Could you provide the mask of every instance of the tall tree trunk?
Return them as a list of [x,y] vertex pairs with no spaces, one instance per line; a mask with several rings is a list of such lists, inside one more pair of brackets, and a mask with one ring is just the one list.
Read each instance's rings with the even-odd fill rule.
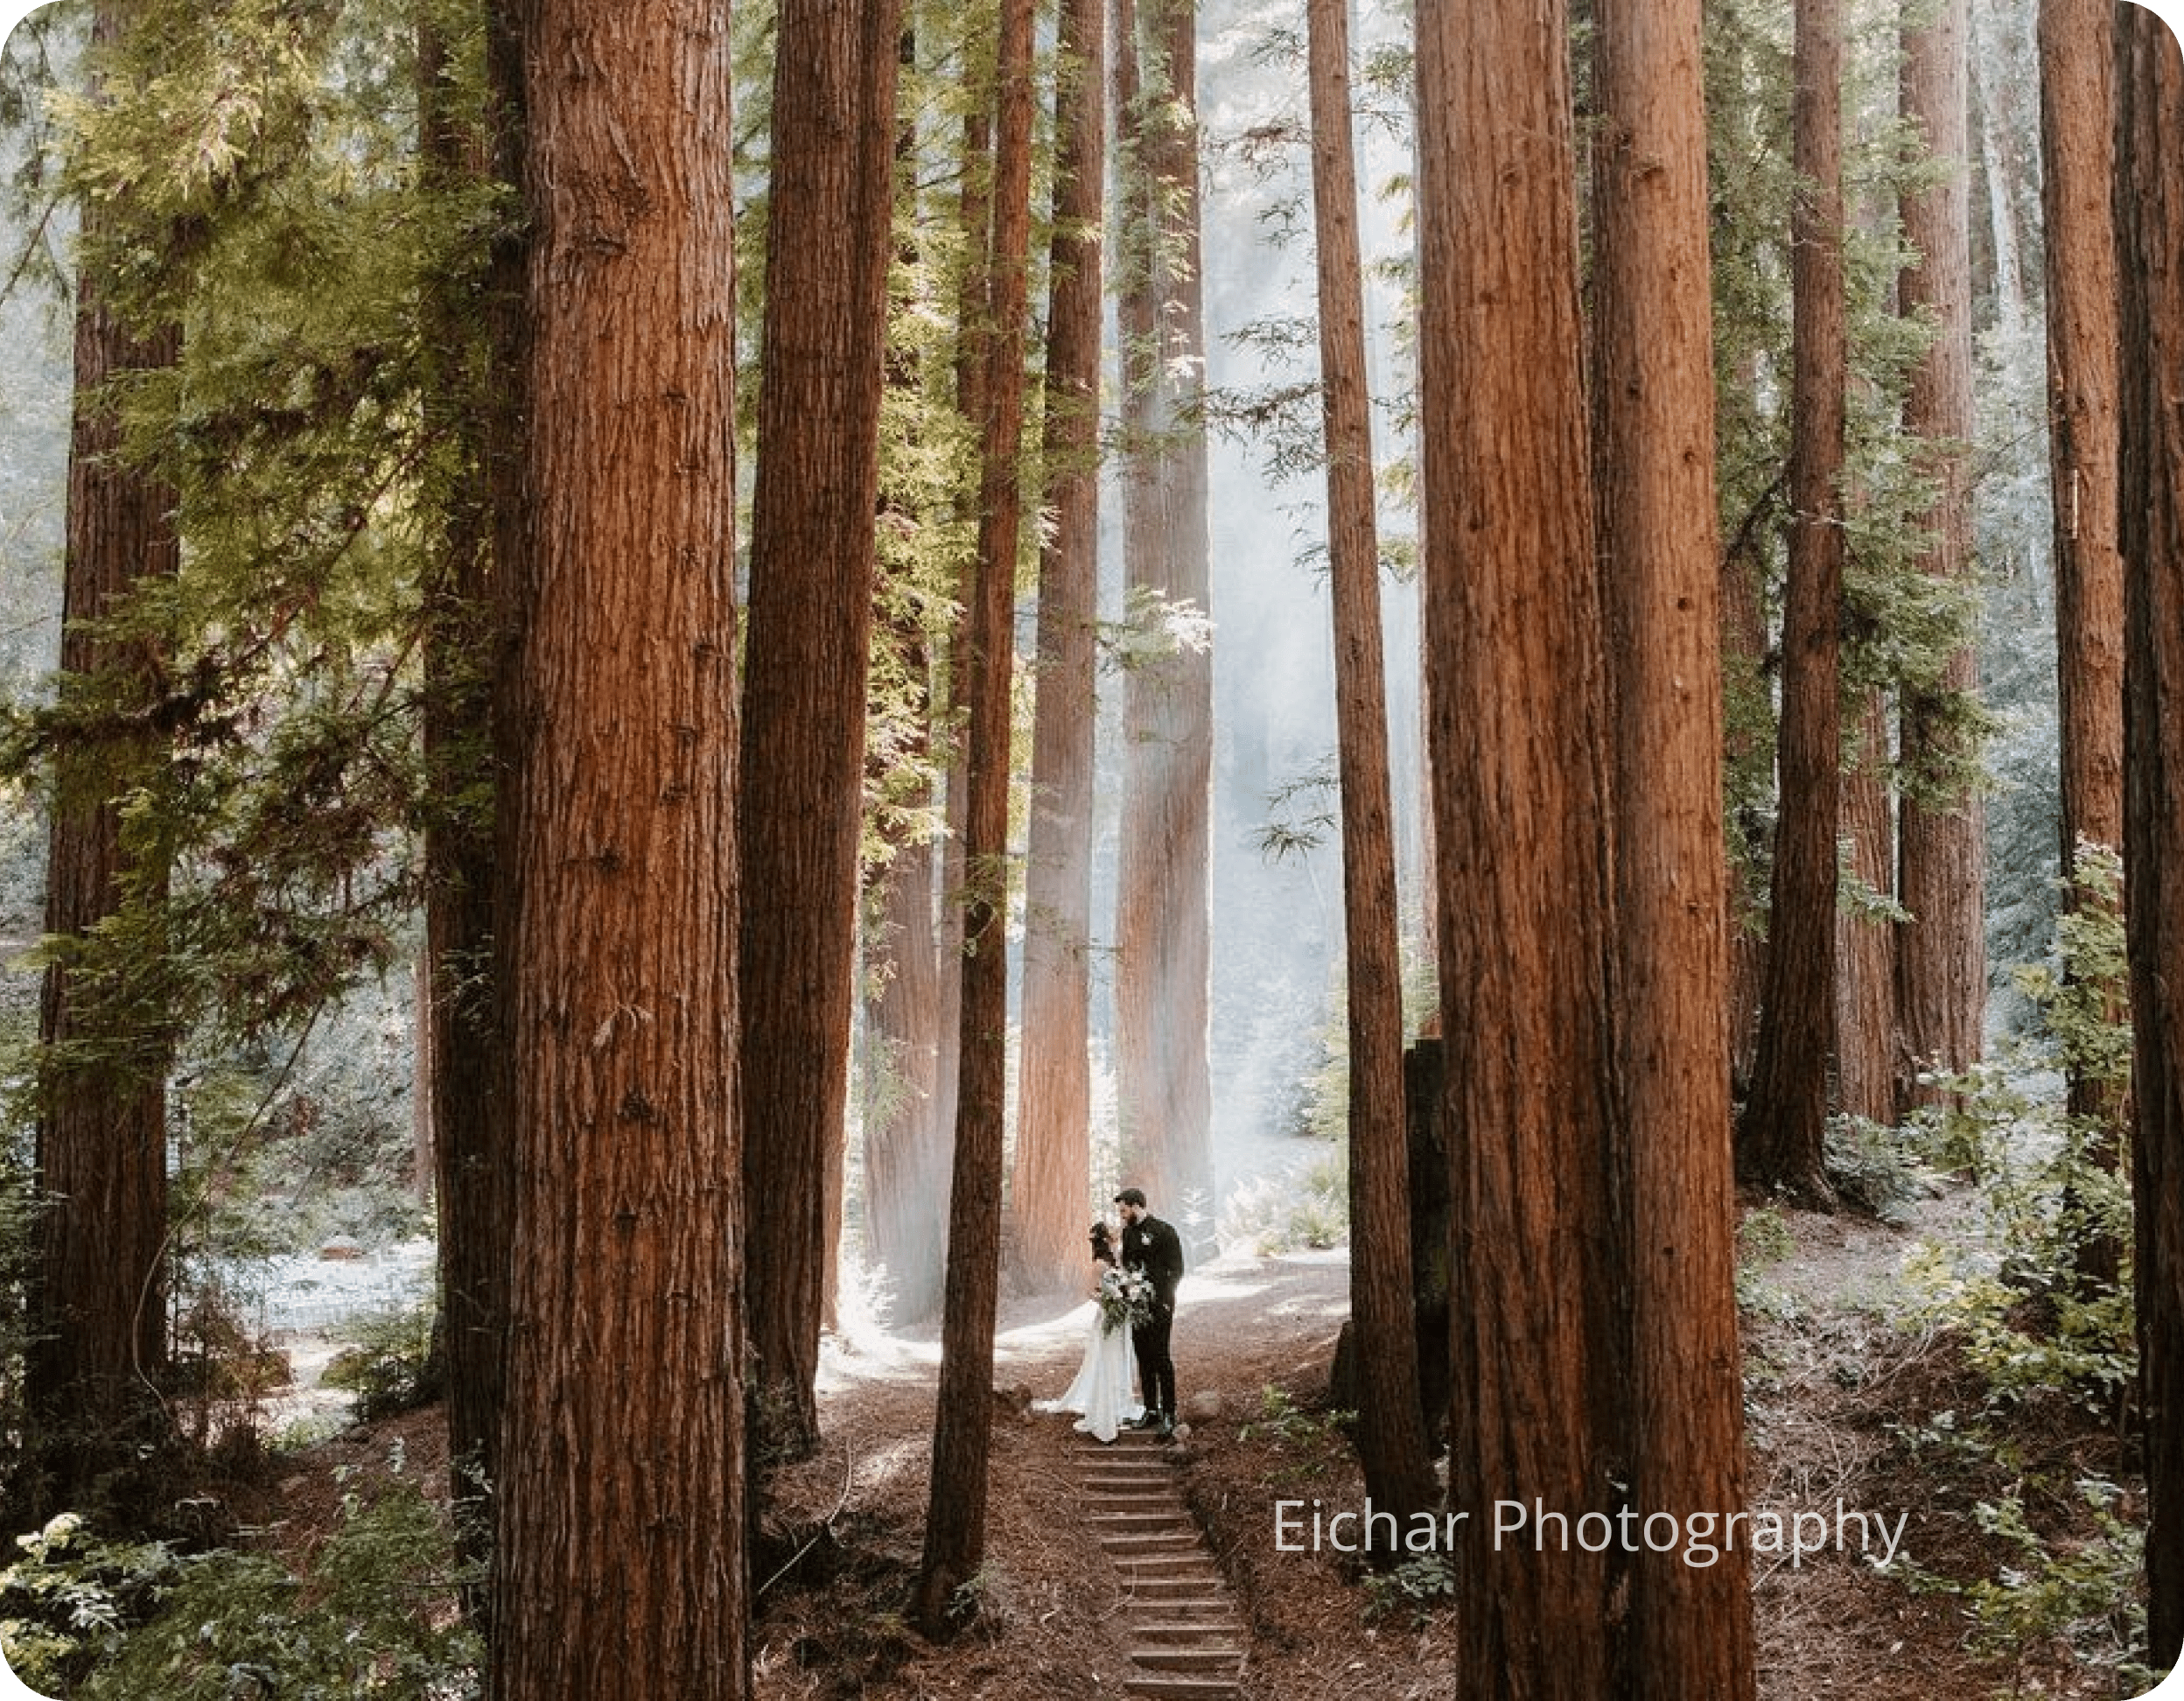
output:
[[[1903,763],[1908,780],[1899,821],[1900,899],[1911,919],[1899,927],[1899,1019],[1913,1068],[1958,1074],[1980,1057],[1985,994],[1984,810],[1967,770],[1977,755],[1951,703],[1977,690],[1976,657],[1968,634],[1952,654],[1936,686],[1905,690],[1900,713]],[[1937,489],[1928,519],[1924,571],[1940,579],[1964,580],[1971,571],[1969,446],[1973,434],[1968,197],[1967,0],[1940,0],[1928,23],[1905,32],[1900,105],[1905,121],[1922,131],[1941,176],[1902,200],[1904,239],[1919,257],[1900,277],[1899,304],[1904,315],[1931,315],[1936,334],[1912,377],[1904,410],[1904,424]],[[1906,1103],[1930,1102],[1934,1093],[1906,1081]]]
[[[116,392],[135,374],[173,365],[180,352],[179,327],[131,326],[110,301],[92,257],[80,276],[74,341],[74,407],[68,459],[60,668],[62,702],[88,691],[111,705],[107,726],[64,733],[54,754],[50,825],[35,1172],[44,1207],[38,1222],[32,1276],[32,1339],[24,1369],[33,1516],[88,1503],[102,1476],[136,1462],[140,1444],[166,1432],[159,1394],[167,1365],[166,1082],[173,1040],[166,1012],[101,952],[92,934],[130,905],[159,907],[167,893],[167,858],[150,811],[129,819],[146,788],[157,788],[167,759],[149,713],[163,696],[167,671],[157,644],[102,631],[147,581],[172,577],[178,565],[175,491],[159,477],[124,458]],[[124,200],[85,203],[81,242],[94,257],[136,217]],[[92,15],[92,52],[108,49],[127,29],[124,9],[102,4]]]
[[1505,1499],[1566,1513],[1614,1515],[1633,1463],[1622,1451],[1628,1292],[1616,1218],[1618,1127],[1609,844],[1610,744],[1580,345],[1566,19],[1560,5],[1497,9],[1443,0],[1419,8],[1418,77],[1424,512],[1440,912],[1439,970],[1447,1066],[1454,1291],[1450,1503],[1475,1512],[1460,1530],[1457,1586],[1461,1697],[1597,1698],[1622,1691],[1627,1557],[1499,1539],[1483,1510]]
[[2124,364],[2119,501],[2126,581],[2125,844],[2137,1124],[2132,1142],[2137,1319],[2149,1505],[2145,1544],[2150,1666],[2165,1669],[2184,1657],[2184,428],[2173,380],[2184,367],[2184,186],[2175,165],[2184,149],[2184,62],[2164,20],[2136,5],[2117,11],[2119,121],[2116,200],[2123,338],[2134,356]]
[[1835,1005],[1835,839],[1839,812],[1839,611],[1844,596],[1844,439],[1849,333],[1844,297],[1844,36],[1840,0],[1796,0],[1796,161],[1801,188],[1791,206],[1791,295],[1793,301],[1791,493],[1788,597],[1782,618],[1782,726],[1775,760],[1782,799],[1775,824],[1775,858],[1767,915],[1767,993],[1760,1007],[1760,1040],[1739,1138],[1739,1158],[1754,1174],[1824,1207],[1836,1202],[1826,1169],[1828,1057]]
[[1349,1045],[1348,1173],[1351,1209],[1351,1305],[1358,1352],[1371,1373],[1359,1378],[1358,1448],[1370,1501],[1404,1524],[1438,1498],[1419,1397],[1411,1263],[1401,973],[1375,494],[1350,94],[1348,0],[1309,0],[1307,24],[1323,412],[1327,467],[1329,556],[1333,589]]
[[[1124,1176],[1144,1187],[1186,1239],[1201,1244],[1214,1202],[1208,1065],[1211,657],[1206,648],[1184,644],[1135,666],[1124,681],[1124,744],[1117,902],[1117,1079]],[[1124,540],[1126,582],[1133,593],[1210,611],[1207,453],[1200,411],[1204,359],[1194,0],[1148,0],[1138,10],[1134,62],[1140,85],[1116,116],[1129,132],[1121,215],[1139,228],[1122,242],[1125,434]]]
[[965,680],[970,712],[964,845],[970,882],[964,914],[961,1059],[940,1378],[926,1534],[914,1607],[916,1620],[934,1636],[948,1629],[962,1589],[976,1573],[984,1558],[1006,1096],[1008,844],[1014,596],[1020,514],[1018,485],[1028,262],[1033,0],[1004,0],[997,57],[997,122],[977,558]]
[[748,1211],[746,1302],[756,1443],[764,1453],[799,1458],[816,1446],[818,1343],[837,1236],[854,976],[887,272],[892,255],[894,113],[901,0],[784,0],[777,14],[765,317],[752,514],[737,839],[743,863],[739,946],[743,1182]]
[[522,10],[528,129],[530,546],[524,555],[514,679],[522,741],[509,780],[520,828],[512,935],[513,1201],[491,1682],[498,1701],[654,1697],[730,1701],[748,1694],[736,962],[733,262],[727,9],[678,3],[636,10],[532,0]]
[[[1895,929],[1887,914],[1844,903],[1838,906],[1835,1035],[1838,1105],[1844,1112],[1882,1125],[1894,1123],[1896,1113]],[[1839,780],[1840,836],[1849,846],[1849,869],[1874,900],[1893,900],[1894,884],[1894,816],[1888,775],[1888,717],[1886,700],[1880,690],[1869,690],[1860,707],[1852,759]]]
[[1018,1111],[1012,1197],[1020,1265],[1035,1288],[1057,1288],[1082,1279],[1084,1216],[1090,1195],[1090,887],[1096,711],[1099,385],[1103,318],[1100,220],[1104,204],[1104,0],[1067,0],[1062,9],[1056,101],[1057,185],[1051,248],[1044,454],[1051,532],[1040,552],[1037,683],[1026,899]]
[[[943,785],[947,836],[940,853],[939,975],[939,1039],[934,1124],[950,1139],[957,1124],[961,1081],[962,991],[972,878],[965,853],[969,791],[967,717],[970,695],[972,606],[978,594],[975,557],[962,560],[957,597],[963,612],[955,624],[945,657],[945,683],[935,725],[945,727],[948,751]],[[965,81],[971,107],[963,120],[958,220],[964,259],[959,284],[955,373],[957,410],[976,435],[983,430],[990,333],[993,140],[990,43],[984,38],[967,46]]]
[[[508,1081],[494,952],[501,901],[494,823],[495,753],[507,736],[497,700],[500,598],[517,563],[501,552],[519,545],[520,468],[514,459],[524,383],[520,343],[526,242],[513,230],[496,235],[480,288],[444,284],[424,302],[426,345],[456,356],[448,385],[466,450],[446,501],[441,560],[424,594],[426,618],[424,742],[432,797],[425,836],[427,874],[424,1019],[420,1026],[432,1144],[452,1493],[475,1510],[495,1478],[504,1336]],[[419,27],[424,169],[446,187],[486,177],[514,188],[522,172],[522,54],[507,16],[496,10],[487,18],[486,131],[471,134],[457,120],[448,46],[430,19]],[[456,1524],[466,1559],[488,1558],[483,1517],[465,1516]],[[488,1600],[480,1589],[467,1604],[482,1628]]]
[[[2062,866],[2071,872],[2081,840],[2120,849],[2124,827],[2124,568],[2118,543],[2117,472],[2120,332],[2113,192],[2115,159],[2114,6],[2103,0],[2043,0],[2039,24],[2046,244],[2050,438],[2054,536],[2062,807]],[[2096,1080],[2074,1077],[2069,1087],[2069,1110],[2122,1124],[2124,1094],[2110,1094]],[[2118,985],[2109,1002],[2116,1019],[2124,1018],[2127,989]]]
[[1847,327],[1843,260],[1841,68],[1843,51],[1840,0],[1796,0],[1794,161],[1802,186],[1792,206],[1793,368],[1790,562],[1782,642],[1782,699],[1778,749],[1780,803],[1770,898],[1766,987],[1752,1088],[1739,1132],[1740,1162],[1754,1174],[1820,1205],[1835,1200],[1824,1167],[1827,1072],[1831,1032],[1839,787],[1838,634],[1844,550],[1840,482],[1844,461]]
[[[1615,776],[1614,943],[1620,956],[1620,1038],[1629,1219],[1634,1502],[1642,1510],[1744,1505],[1743,1392],[1735,1285],[1736,1215],[1726,987],[1722,685],[1705,126],[1700,0],[1598,0],[1595,9],[1594,298],[1597,521],[1607,592]],[[1634,1695],[1750,1701],[1755,1684],[1748,1557],[1740,1550],[1704,1569],[1649,1549],[1634,1558]]]

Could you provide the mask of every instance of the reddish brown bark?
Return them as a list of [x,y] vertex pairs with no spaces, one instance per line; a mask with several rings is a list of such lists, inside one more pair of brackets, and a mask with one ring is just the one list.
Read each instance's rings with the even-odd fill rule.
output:
[[[2124,571],[2118,543],[2118,287],[2112,195],[2115,157],[2114,6],[2098,0],[2044,0],[2039,20],[2052,487],[2054,523],[2058,709],[2061,742],[2062,866],[2072,870],[2081,840],[2119,848],[2124,829]],[[2070,1110],[2122,1121],[2126,1098],[2087,1078],[2072,1078]],[[2117,987],[2110,1009],[2122,1020],[2126,989]]]
[[[74,344],[74,410],[68,459],[60,665],[62,700],[89,693],[110,710],[102,727],[64,732],[54,755],[45,925],[51,948],[40,992],[40,1095],[33,1164],[43,1202],[32,1257],[32,1337],[23,1372],[34,1514],[84,1504],[102,1475],[135,1462],[139,1445],[165,1430],[159,1396],[167,1362],[166,1075],[172,1046],[169,1016],[88,937],[132,904],[158,908],[167,892],[166,853],[150,816],[127,818],[159,780],[165,752],[145,713],[164,695],[164,668],[156,643],[103,630],[146,581],[172,576],[179,562],[173,488],[125,457],[116,391],[134,374],[172,365],[181,350],[178,329],[130,325],[88,262],[80,280]],[[126,228],[130,209],[92,201],[83,210],[82,242],[93,253]],[[102,5],[91,20],[94,52],[118,40],[125,26],[121,10]]]
[[1404,1026],[1376,524],[1350,92],[1348,0],[1310,0],[1307,15],[1323,414],[1327,466],[1329,561],[1333,589],[1349,1050],[1348,1163],[1351,1214],[1351,1303],[1357,1351],[1371,1373],[1359,1378],[1358,1450],[1370,1500],[1404,1524],[1438,1499],[1420,1404],[1414,1312],[1406,1121],[1403,1068]]
[[929,1634],[944,1633],[983,1561],[992,1411],[991,1382],[1006,1102],[1008,832],[1014,596],[1020,513],[1018,485],[1028,260],[1032,111],[1032,0],[1004,0],[998,51],[995,165],[977,556],[964,678],[969,710],[964,847],[969,881],[964,912],[960,1066],[940,1376],[926,1535],[913,1612]]
[[1754,1077],[1739,1133],[1740,1166],[1817,1204],[1834,1200],[1824,1166],[1827,1068],[1831,1038],[1839,784],[1838,634],[1844,550],[1840,481],[1844,458],[1846,346],[1841,113],[1842,36],[1840,0],[1800,0],[1796,9],[1795,163],[1803,186],[1792,207],[1793,365],[1790,561],[1782,639],[1782,700],[1778,746],[1780,801],[1769,908],[1766,985]]
[[1419,9],[1418,84],[1425,584],[1440,909],[1439,971],[1447,1066],[1454,1306],[1450,1503],[1474,1513],[1460,1530],[1456,1592],[1461,1697],[1596,1698],[1620,1691],[1625,1558],[1497,1541],[1477,1511],[1502,1500],[1612,1516],[1632,1463],[1623,1452],[1627,1286],[1613,1214],[1618,1123],[1608,822],[1610,741],[1578,320],[1573,136],[1563,8],[1549,4],[1522,8],[1446,4]]
[[[1721,667],[1706,153],[1699,0],[1600,0],[1595,10],[1594,319],[1597,511],[1611,640],[1619,1017],[1630,1266],[1631,1499],[1642,1511],[1742,1507],[1745,1491],[1726,986]],[[1750,1701],[1755,1684],[1748,1557],[1739,1551],[1704,1569],[1648,1550],[1634,1558],[1632,1693]]]
[[743,1180],[748,1211],[746,1308],[761,1446],[794,1458],[816,1445],[818,1341],[837,1243],[854,974],[886,281],[891,259],[897,50],[901,0],[785,0],[777,15],[766,292],[737,829],[743,868],[739,944]]
[[498,1701],[657,1698],[732,1701],[748,1693],[736,966],[733,264],[729,46],[724,8],[677,1],[638,10],[534,0],[522,10],[528,127],[530,507],[512,679],[522,741],[512,772],[518,900],[508,919],[514,1139],[507,1373],[498,1480],[492,1685]]
[[[1838,1105],[1847,1114],[1885,1125],[1894,1123],[1899,1072],[1896,1053],[1894,928],[1887,914],[1874,913],[1868,904],[1841,903],[1838,911],[1835,1040]],[[1894,814],[1888,781],[1888,716],[1881,692],[1866,693],[1850,763],[1840,780],[1840,836],[1848,847],[1847,866],[1874,900],[1893,900],[1894,883]]]

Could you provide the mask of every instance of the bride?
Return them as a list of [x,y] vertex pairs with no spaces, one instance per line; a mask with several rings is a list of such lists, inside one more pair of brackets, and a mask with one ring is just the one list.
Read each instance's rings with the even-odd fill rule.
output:
[[1083,1360],[1074,1381],[1060,1399],[1039,1403],[1041,1410],[1082,1413],[1074,1428],[1104,1442],[1112,1442],[1120,1428],[1135,1420],[1142,1409],[1131,1400],[1132,1351],[1129,1312],[1119,1259],[1104,1221],[1091,1225],[1090,1242],[1098,1288]]

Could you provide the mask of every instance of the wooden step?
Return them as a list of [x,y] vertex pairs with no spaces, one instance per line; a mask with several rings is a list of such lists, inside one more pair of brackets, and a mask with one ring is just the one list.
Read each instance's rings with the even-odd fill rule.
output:
[[1133,1647],[1130,1656],[1134,1663],[1149,1671],[1210,1675],[1220,1674],[1235,1675],[1242,1663],[1243,1653],[1240,1647],[1198,1648]]
[[1189,1647],[1210,1646],[1241,1650],[1236,1641],[1241,1629],[1233,1620],[1204,1619],[1193,1621],[1161,1621],[1136,1624],[1129,1631],[1133,1644],[1168,1644]]
[[1200,1676],[1145,1673],[1125,1677],[1123,1685],[1124,1695],[1144,1698],[1145,1701],[1240,1701],[1241,1690],[1234,1678]]
[[1127,1530],[1096,1532],[1104,1550],[1118,1560],[1202,1558],[1202,1551],[1194,1535],[1186,1531]]
[[1158,1621],[1165,1623],[1188,1620],[1197,1622],[1234,1618],[1228,1603],[1209,1594],[1186,1595],[1138,1590],[1131,1591],[1131,1598],[1149,1614],[1159,1614]]
[[[1140,1551],[1117,1550],[1111,1542],[1103,1542],[1110,1558],[1125,1575],[1143,1579],[1172,1578],[1185,1575],[1201,1578],[1217,1588],[1219,1577],[1209,1555],[1195,1545],[1151,1549]],[[1139,1538],[1123,1538],[1124,1543]]]

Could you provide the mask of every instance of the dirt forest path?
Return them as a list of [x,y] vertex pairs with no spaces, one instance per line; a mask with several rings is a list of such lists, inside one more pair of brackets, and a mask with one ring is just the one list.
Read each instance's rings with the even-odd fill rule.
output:
[[[1174,1447],[1098,1449],[1034,1404],[1067,1388],[1093,1327],[1089,1301],[1007,1302],[998,1320],[985,1568],[969,1592],[969,1628],[949,1643],[929,1645],[901,1620],[921,1547],[939,1348],[936,1328],[850,1330],[829,1340],[822,1369],[822,1452],[774,1474],[766,1521],[802,1534],[802,1551],[760,1592],[754,1638],[756,1701],[810,1697],[911,1701],[959,1695],[1019,1701],[1146,1695],[1419,1701],[1452,1692],[1459,1652],[1446,1599],[1417,1600],[1334,1553],[1282,1550],[1275,1524],[1278,1504],[1356,1508],[1363,1489],[1347,1438],[1320,1410],[1335,1340],[1348,1312],[1347,1254],[1225,1258],[1190,1274],[1180,1294],[1174,1345],[1181,1407],[1214,1397]],[[1747,1264],[1748,1493],[1754,1505],[1845,1502],[1910,1512],[1920,1558],[1949,1558],[1969,1518],[1904,1451],[1900,1428],[1964,1396],[1930,1336],[1900,1326],[1907,1263],[1921,1241],[1977,1238],[1959,1190],[1921,1201],[1906,1225],[1764,1209],[1773,1243]],[[1971,1701],[2010,1680],[2010,1668],[1969,1655],[1961,1606],[1843,1553],[1754,1575],[1761,1701]],[[1101,1486],[1141,1501],[1148,1534],[1188,1578],[1163,1591],[1194,1606],[1157,1623],[1218,1627],[1163,1631],[1172,1648],[1200,1653],[1164,1691],[1144,1663],[1146,1569],[1111,1541],[1127,1524],[1097,1520]],[[2113,1694],[2067,1663],[2036,1657],[2017,1671],[2055,1695]]]
[[[1089,1300],[1006,1301],[998,1322],[986,1572],[977,1586],[976,1622],[953,1644],[932,1648],[895,1619],[922,1531],[939,1342],[934,1324],[900,1332],[851,1327],[827,1342],[819,1384],[825,1442],[819,1456],[779,1473],[766,1516],[778,1523],[828,1522],[794,1578],[760,1594],[756,1695],[927,1698],[961,1693],[1016,1701],[1126,1694],[1191,1701],[1279,1693],[1261,1624],[1225,1579],[1235,1556],[1220,1556],[1187,1499],[1195,1469],[1259,1413],[1268,1385],[1322,1381],[1348,1306],[1347,1257],[1339,1252],[1223,1258],[1189,1273],[1180,1295],[1174,1343],[1181,1405],[1212,1398],[1219,1406],[1170,1447],[1126,1436],[1107,1448],[1074,1432],[1069,1416],[1034,1409],[1069,1384],[1094,1325]],[[1143,1497],[1133,1508],[1103,1503],[1122,1490]],[[1144,1512],[1143,1530],[1116,1513]]]

